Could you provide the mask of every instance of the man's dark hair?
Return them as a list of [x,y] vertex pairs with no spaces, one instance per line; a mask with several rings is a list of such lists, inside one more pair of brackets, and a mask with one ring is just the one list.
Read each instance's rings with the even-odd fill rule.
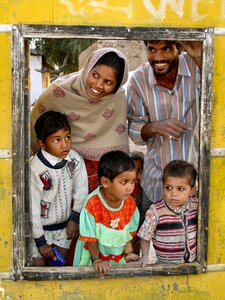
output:
[[163,182],[164,182],[166,177],[170,176],[172,177],[187,178],[188,180],[188,182],[192,189],[195,185],[196,178],[197,176],[197,172],[194,166],[188,162],[187,161],[179,160],[173,160],[165,166],[163,173]]
[[131,171],[135,170],[135,165],[133,161],[128,154],[125,153],[121,151],[110,151],[112,152],[105,153],[101,158],[98,165],[98,175],[99,181],[103,175],[104,177],[108,178],[111,181],[118,175],[122,173],[127,171]]
[[[161,40],[144,40],[144,43],[147,48],[147,44],[148,42],[152,42],[157,41],[155,42],[159,41],[158,42]],[[179,50],[181,46],[175,41],[169,41],[172,42],[175,44],[176,44],[177,49]]]
[[124,75],[125,63],[123,58],[119,57],[117,53],[113,52],[107,52],[109,53],[105,53],[96,63],[94,67],[98,65],[105,65],[110,67],[116,70],[116,76],[117,82],[113,92],[116,93],[116,92],[120,86]]
[[35,126],[34,126],[37,138],[43,142],[45,142],[47,138],[47,137],[61,129],[65,129],[71,131],[71,128],[68,121],[66,116],[58,112],[53,111],[49,111],[44,113],[36,120]]

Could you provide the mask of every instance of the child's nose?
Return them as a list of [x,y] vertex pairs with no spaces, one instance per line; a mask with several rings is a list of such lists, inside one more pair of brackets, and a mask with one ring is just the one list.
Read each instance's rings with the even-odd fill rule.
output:
[[174,188],[171,192],[172,197],[173,196],[177,196],[175,195],[177,194],[175,189]]
[[63,148],[67,148],[68,146],[68,141],[67,140],[63,140],[62,142],[62,146]]
[[127,186],[127,191],[131,193],[132,193],[132,192],[134,188],[134,182],[130,183],[128,183]]

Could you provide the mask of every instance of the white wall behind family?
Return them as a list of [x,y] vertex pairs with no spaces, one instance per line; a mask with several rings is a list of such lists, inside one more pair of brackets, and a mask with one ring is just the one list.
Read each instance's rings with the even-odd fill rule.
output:
[[32,55],[32,53],[31,52],[30,59],[30,78],[31,84],[30,95],[30,99],[31,105],[33,105],[35,101],[36,101],[43,91],[42,86],[42,73],[41,73],[35,70],[38,69],[38,70],[42,69],[42,57],[39,55]]

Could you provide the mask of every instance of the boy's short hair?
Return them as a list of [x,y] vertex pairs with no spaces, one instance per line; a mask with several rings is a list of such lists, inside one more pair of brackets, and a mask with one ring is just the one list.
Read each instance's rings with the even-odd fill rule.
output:
[[144,153],[140,151],[134,151],[130,153],[130,157],[131,157],[133,161],[141,160],[144,161]]
[[111,151],[109,152],[104,154],[101,158],[98,165],[98,175],[99,181],[103,175],[104,177],[108,178],[111,181],[118,175],[124,172],[129,171],[135,170],[135,165],[133,161],[128,154],[125,153],[121,151]]
[[188,180],[189,185],[190,185],[192,189],[195,185],[196,180],[197,176],[197,172],[194,166],[190,163],[186,161],[182,160],[173,160],[165,166],[163,173],[163,184],[164,182],[166,177],[170,176],[172,177],[187,178]]
[[63,128],[67,130],[71,131],[71,128],[68,121],[66,116],[59,112],[52,111],[48,111],[44,113],[36,120],[35,126],[34,126],[37,138],[43,142],[45,142],[48,137],[49,136],[54,133]]

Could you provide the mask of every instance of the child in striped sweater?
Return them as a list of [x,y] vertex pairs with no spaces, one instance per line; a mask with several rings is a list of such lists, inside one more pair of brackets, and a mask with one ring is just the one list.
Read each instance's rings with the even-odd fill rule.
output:
[[150,240],[152,240],[154,248],[155,249],[158,263],[176,263],[191,262],[195,260],[197,247],[197,230],[198,202],[197,193],[195,193],[195,184],[197,173],[193,165],[185,161],[179,160],[175,160],[167,164],[163,173],[163,188],[164,198],[153,203],[146,214],[145,220],[140,229],[138,235],[141,239],[140,243],[142,256],[139,260],[144,267],[148,262]]

